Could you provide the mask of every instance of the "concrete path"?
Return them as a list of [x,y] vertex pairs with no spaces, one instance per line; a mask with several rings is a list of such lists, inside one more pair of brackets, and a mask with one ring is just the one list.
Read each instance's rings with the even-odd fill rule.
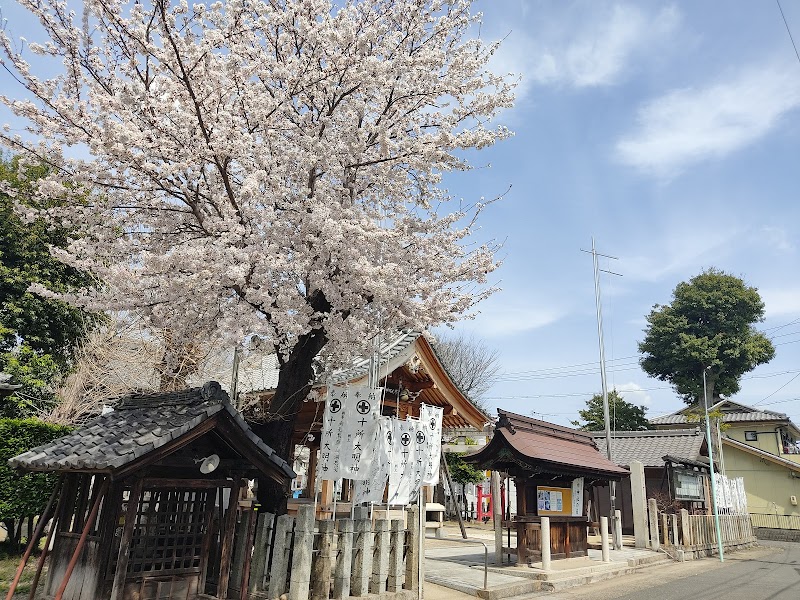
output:
[[[532,567],[508,564],[501,566],[494,565],[494,537],[492,532],[475,528],[468,530],[469,541],[463,540],[458,532],[446,530],[446,539],[425,538],[425,581],[470,595],[493,600],[529,594],[536,592],[558,590],[606,579],[635,571],[646,566],[671,562],[665,555],[645,550],[629,548],[611,552],[611,562],[602,563],[600,550],[590,550],[588,557],[552,561],[550,570],[546,571],[541,568],[541,563],[534,563]],[[484,571],[485,560],[488,564]]]

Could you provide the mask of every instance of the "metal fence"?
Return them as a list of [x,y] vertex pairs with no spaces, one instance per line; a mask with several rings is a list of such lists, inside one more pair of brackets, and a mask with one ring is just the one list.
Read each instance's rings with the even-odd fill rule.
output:
[[800,515],[787,515],[756,513],[750,513],[752,526],[758,528],[793,530],[800,530]]

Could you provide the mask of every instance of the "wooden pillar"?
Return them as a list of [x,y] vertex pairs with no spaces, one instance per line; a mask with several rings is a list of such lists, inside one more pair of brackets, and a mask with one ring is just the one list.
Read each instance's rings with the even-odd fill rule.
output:
[[[21,560],[9,589],[7,596],[7,600],[11,600],[27,562],[33,551],[35,545],[39,539],[47,522],[52,515],[56,500],[59,496],[64,480],[64,475],[61,474],[52,492],[47,505],[38,522],[35,530],[28,543],[27,547]],[[37,582],[41,568],[38,566],[36,578]],[[48,540],[51,538],[48,533]]]
[[124,586],[126,577],[130,551],[130,547],[143,485],[143,479],[137,479],[133,484],[129,495],[124,518],[124,525],[118,554],[111,595],[111,600],[121,600],[123,597]]
[[85,545],[89,532],[93,526],[98,513],[100,504],[107,491],[110,480],[106,476],[96,496],[90,512],[86,520],[81,534],[69,564],[68,565],[59,588],[53,600],[62,600],[65,591],[70,578]]
[[229,498],[228,508],[223,520],[221,534],[222,543],[221,548],[220,568],[217,592],[218,597],[224,599],[228,597],[228,587],[231,570],[231,562],[238,506],[239,493],[242,486],[242,480],[238,475],[234,475]]
[[[334,494],[334,481],[330,480],[322,480],[320,486],[320,504],[321,510],[326,510],[324,511],[332,510],[331,506],[332,506]],[[335,515],[331,514],[330,518],[335,519]]]
[[309,448],[309,464],[307,474],[307,479],[305,493],[305,497],[314,499],[317,491],[316,486],[317,456],[317,448]]
[[494,470],[491,473],[491,492],[492,496],[491,503],[493,523],[494,527],[495,549],[495,556],[494,561],[496,566],[502,566],[502,543],[503,539],[502,520],[502,508],[500,486],[500,476],[498,471]]

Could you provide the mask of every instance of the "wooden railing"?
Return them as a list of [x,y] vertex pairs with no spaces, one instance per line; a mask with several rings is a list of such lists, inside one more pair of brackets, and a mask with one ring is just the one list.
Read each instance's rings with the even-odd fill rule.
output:
[[[662,548],[672,556],[672,551],[688,552],[697,555],[712,554],[718,550],[715,519],[713,515],[690,515],[686,509],[676,514],[671,514],[658,512],[655,520],[651,514],[650,525],[651,548],[656,549]],[[720,514],[719,518],[720,534],[723,550],[753,544],[755,538],[749,514]],[[649,508],[653,508],[655,503],[651,501]],[[674,558],[679,558],[683,555],[675,554]]]
[[800,515],[784,515],[772,514],[750,513],[751,519],[753,527],[771,529],[800,530]]

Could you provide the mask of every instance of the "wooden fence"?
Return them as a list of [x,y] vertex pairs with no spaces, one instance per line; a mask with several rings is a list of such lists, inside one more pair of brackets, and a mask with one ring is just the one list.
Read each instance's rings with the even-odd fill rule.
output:
[[344,519],[315,521],[313,507],[302,506],[295,517],[284,515],[277,517],[269,513],[245,512],[238,525],[228,591],[228,598],[260,600],[283,598],[290,600],[342,600],[352,596],[380,595],[384,598],[407,600],[418,597],[419,551],[418,507],[409,508],[406,520],[409,528],[404,528],[403,520]]
[[[675,551],[673,558],[683,559],[709,555],[718,552],[715,519],[713,515],[691,515],[685,509],[676,514],[661,513],[657,511],[654,500],[649,500],[651,548],[658,550],[661,546],[670,555]],[[723,550],[728,550],[750,546],[756,542],[749,514],[744,514],[719,514],[720,531]]]

